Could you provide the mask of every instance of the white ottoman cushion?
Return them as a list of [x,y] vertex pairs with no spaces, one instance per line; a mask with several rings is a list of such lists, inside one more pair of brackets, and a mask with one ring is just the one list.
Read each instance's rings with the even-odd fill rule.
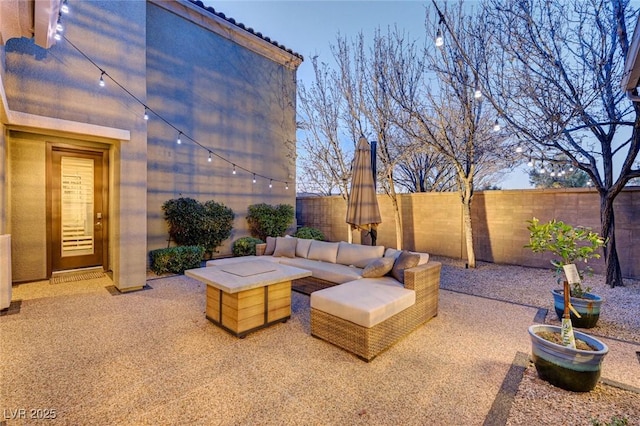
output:
[[404,288],[401,284],[391,277],[381,278],[364,278],[321,290],[312,293],[310,299],[310,306],[315,309],[352,322],[364,327],[370,328],[411,306],[415,303],[415,291]]

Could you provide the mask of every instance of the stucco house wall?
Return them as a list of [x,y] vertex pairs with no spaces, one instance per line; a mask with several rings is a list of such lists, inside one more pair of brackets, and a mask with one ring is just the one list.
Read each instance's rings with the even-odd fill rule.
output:
[[[295,64],[282,63],[269,57],[270,51],[281,50],[256,37],[250,37],[248,48],[212,30],[228,23],[206,11],[201,11],[188,4],[169,4],[148,2],[147,7],[147,87],[148,105],[181,131],[183,143],[177,146],[178,131],[151,115],[148,126],[148,250],[167,247],[168,232],[161,207],[165,201],[182,196],[204,201],[213,199],[232,208],[236,215],[233,234],[219,250],[221,254],[230,254],[233,240],[248,234],[245,217],[249,205],[263,202],[271,204],[286,203],[295,206],[295,109],[297,57]],[[253,176],[239,167],[278,180],[273,182],[259,177],[252,183]],[[194,138],[207,149],[197,145],[187,138]],[[209,149],[212,153],[212,161],[208,163]],[[266,48],[265,54],[254,51]],[[237,165],[234,176],[233,164]]]
[[[3,82],[11,117],[7,125],[8,139],[5,143],[8,151],[8,195],[7,232],[12,234],[13,281],[24,281],[46,278],[46,269],[32,267],[35,263],[47,265],[41,248],[46,239],[41,226],[29,226],[23,218],[34,215],[42,218],[45,201],[42,191],[28,191],[26,173],[31,180],[44,175],[46,142],[56,139],[83,145],[100,144],[108,147],[111,159],[110,180],[113,184],[110,196],[109,267],[114,273],[114,283],[121,289],[145,285],[145,265],[136,259],[144,258],[146,251],[146,145],[146,123],[135,113],[137,106],[128,96],[114,86],[99,87],[97,83],[100,74],[92,64],[67,42],[61,42],[46,50],[38,46],[30,38],[13,38],[5,42],[5,71]],[[65,36],[115,78],[126,83],[129,89],[143,100],[146,95],[146,76],[145,71],[146,7],[143,2],[123,2],[94,1],[74,3],[74,17],[69,19]],[[29,258],[29,268],[20,264],[24,258]],[[117,135],[127,135],[126,140]]]
[[[0,155],[0,233],[12,233],[13,282],[47,279],[46,152],[48,142],[108,150],[109,161],[108,240],[109,248],[108,269],[112,270],[114,283],[121,291],[139,288],[145,284],[148,251],[167,246],[167,229],[160,206],[168,199],[182,196],[225,203],[236,212],[234,235],[220,251],[229,254],[233,240],[246,234],[246,213],[248,205],[261,202],[295,204],[295,108],[296,70],[303,57],[204,7],[199,2],[158,0],[119,2],[102,0],[72,2],[73,13],[64,16],[65,39],[56,43],[49,37],[46,50],[33,42],[28,25],[29,8],[0,16],[0,121],[2,128]],[[183,132],[183,144],[176,146],[177,129]],[[97,85],[103,69],[106,87]],[[145,105],[150,109],[149,120],[144,120]],[[252,184],[253,172],[257,175],[257,184]],[[210,150],[214,161],[207,161]],[[231,174],[235,163],[237,175]]]

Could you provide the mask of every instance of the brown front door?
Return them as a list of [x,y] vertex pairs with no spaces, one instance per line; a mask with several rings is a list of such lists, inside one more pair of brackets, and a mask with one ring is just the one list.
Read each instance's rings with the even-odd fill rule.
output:
[[49,273],[64,270],[101,266],[106,269],[107,259],[107,243],[108,158],[107,151],[80,148],[50,144],[48,147],[49,167],[48,185],[49,233],[48,243],[50,264]]

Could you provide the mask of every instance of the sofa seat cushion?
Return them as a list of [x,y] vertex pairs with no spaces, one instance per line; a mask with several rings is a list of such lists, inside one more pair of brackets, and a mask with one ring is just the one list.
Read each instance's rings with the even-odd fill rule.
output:
[[307,270],[311,272],[313,277],[339,284],[362,278],[361,277],[362,270],[358,268],[337,264],[301,258],[280,258],[280,263],[284,265],[292,266]]
[[310,304],[312,308],[357,324],[363,327],[370,328],[380,323],[411,306],[415,304],[415,291],[404,288],[401,284],[391,277],[381,278],[364,278],[314,292],[310,295]]
[[238,257],[234,257],[217,259],[210,260],[206,262],[206,267],[216,267],[229,265],[237,263],[250,261],[255,260],[260,260],[271,261],[276,263],[280,263],[280,260],[284,258],[269,256],[242,256]]

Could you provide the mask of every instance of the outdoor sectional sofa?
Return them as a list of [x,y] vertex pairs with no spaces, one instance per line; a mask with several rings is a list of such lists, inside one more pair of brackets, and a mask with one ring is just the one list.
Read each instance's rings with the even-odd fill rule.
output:
[[[368,246],[338,242],[334,243],[288,237],[268,238],[264,254],[258,258],[308,270],[315,281],[326,284],[322,290],[314,291],[310,296],[310,319],[312,335],[344,349],[364,360],[369,361],[422,324],[437,315],[441,263],[429,260],[428,254],[403,252],[378,246]],[[252,257],[237,257],[208,261],[207,266],[221,266],[248,260]],[[405,269],[402,264],[412,266]]]

